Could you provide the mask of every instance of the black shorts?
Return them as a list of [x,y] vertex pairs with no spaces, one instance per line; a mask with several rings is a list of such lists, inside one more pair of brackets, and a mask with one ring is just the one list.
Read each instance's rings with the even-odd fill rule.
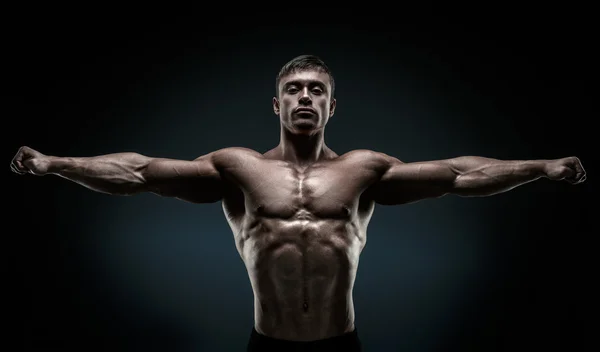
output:
[[247,352],[279,351],[284,352],[295,352],[306,351],[315,352],[319,351],[334,352],[338,351],[347,352],[358,352],[362,351],[362,346],[355,328],[352,332],[346,333],[342,335],[320,340],[304,342],[282,340],[269,337],[261,334],[253,327],[247,348]]

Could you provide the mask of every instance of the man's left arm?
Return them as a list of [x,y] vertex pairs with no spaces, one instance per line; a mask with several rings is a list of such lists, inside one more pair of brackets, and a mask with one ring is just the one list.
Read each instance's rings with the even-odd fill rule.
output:
[[448,194],[453,194],[465,197],[488,196],[508,191],[516,187],[543,177],[553,180],[564,180],[574,184],[583,182],[586,177],[585,172],[578,157],[571,157],[549,160],[503,160],[474,156],[464,156],[450,159],[424,162],[404,163],[394,158],[388,158],[384,172],[381,178],[372,188],[372,197],[379,204],[399,204],[408,203],[428,198],[436,198]]

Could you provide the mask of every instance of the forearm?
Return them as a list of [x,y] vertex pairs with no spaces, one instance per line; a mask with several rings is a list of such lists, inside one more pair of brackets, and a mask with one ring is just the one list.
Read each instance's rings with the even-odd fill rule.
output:
[[500,160],[480,157],[468,156],[450,160],[451,167],[457,175],[453,187],[453,193],[463,196],[484,196],[496,194],[507,191],[524,184],[538,179],[546,175],[545,168],[548,162],[547,160]]
[[144,170],[152,159],[148,157],[135,153],[117,153],[91,157],[48,157],[48,174],[54,174],[84,186],[95,191],[116,195],[129,195],[145,191],[146,183],[144,177]]

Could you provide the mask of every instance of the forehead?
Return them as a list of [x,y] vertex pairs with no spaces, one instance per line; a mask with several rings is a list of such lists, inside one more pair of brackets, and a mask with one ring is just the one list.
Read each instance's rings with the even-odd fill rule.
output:
[[280,82],[280,86],[293,82],[307,82],[305,83],[314,82],[318,82],[324,85],[331,85],[330,78],[328,74],[322,71],[318,70],[304,70],[300,71],[293,72],[281,78]]

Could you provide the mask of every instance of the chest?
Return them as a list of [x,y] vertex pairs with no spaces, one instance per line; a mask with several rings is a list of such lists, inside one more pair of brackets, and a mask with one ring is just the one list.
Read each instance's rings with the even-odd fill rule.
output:
[[369,174],[357,167],[352,168],[342,164],[331,163],[314,166],[302,170],[279,163],[273,163],[254,170],[246,170],[240,177],[240,184],[244,194],[245,211],[264,217],[287,218],[317,217],[322,218],[348,218],[359,209],[360,196],[369,183]]

